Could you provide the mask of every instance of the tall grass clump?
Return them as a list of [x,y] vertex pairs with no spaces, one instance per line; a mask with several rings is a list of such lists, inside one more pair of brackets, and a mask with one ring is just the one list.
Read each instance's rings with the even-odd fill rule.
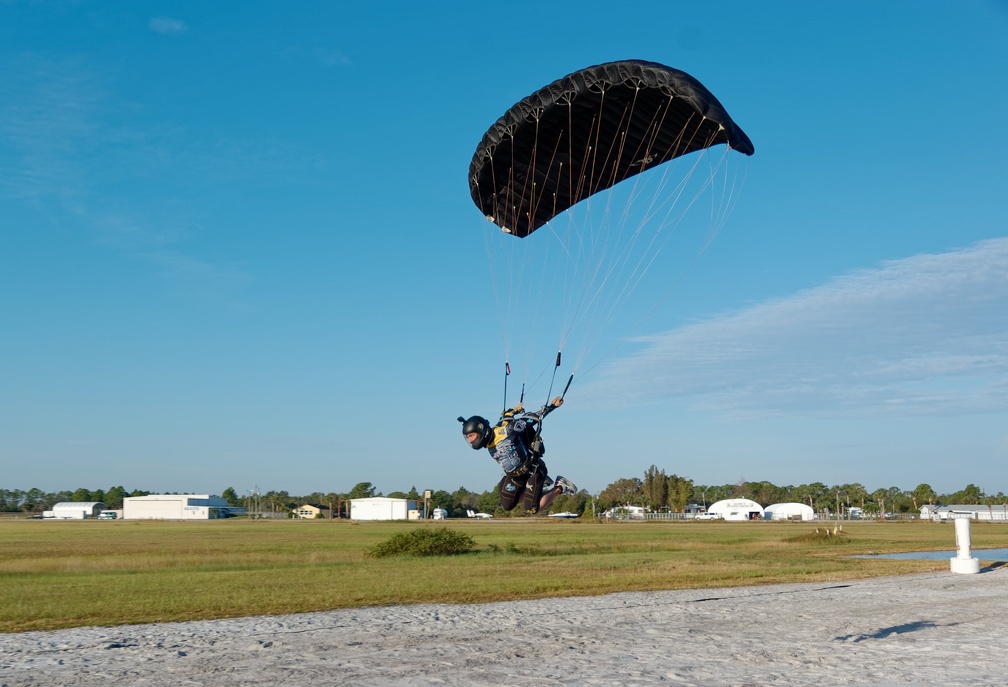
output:
[[424,556],[437,556],[461,554],[471,551],[475,546],[475,542],[470,536],[459,531],[447,528],[424,528],[395,534],[389,539],[374,546],[370,551],[370,556],[378,558],[401,555]]
[[783,541],[792,544],[809,545],[823,547],[832,547],[845,546],[852,543],[844,532],[835,530],[831,533],[828,527],[821,531],[817,528],[814,532],[810,532],[801,534],[787,538]]

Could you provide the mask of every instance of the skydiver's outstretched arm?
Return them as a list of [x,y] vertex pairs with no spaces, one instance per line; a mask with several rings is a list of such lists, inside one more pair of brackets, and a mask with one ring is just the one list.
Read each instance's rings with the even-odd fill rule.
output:
[[540,410],[530,414],[542,419],[547,415],[558,408],[564,403],[563,398],[558,396],[553,399],[550,403],[546,405]]

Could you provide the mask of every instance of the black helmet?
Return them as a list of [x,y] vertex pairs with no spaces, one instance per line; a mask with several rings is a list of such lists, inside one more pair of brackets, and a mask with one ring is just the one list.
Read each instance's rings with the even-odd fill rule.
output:
[[490,423],[484,418],[480,416],[473,416],[463,422],[462,432],[463,436],[474,432],[478,434],[479,438],[471,444],[472,448],[477,450],[485,447],[491,438],[492,430]]

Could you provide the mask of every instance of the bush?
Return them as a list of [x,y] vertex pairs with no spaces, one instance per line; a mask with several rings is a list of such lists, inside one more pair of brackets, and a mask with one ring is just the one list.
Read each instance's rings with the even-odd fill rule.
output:
[[443,555],[454,555],[468,552],[475,547],[475,542],[469,535],[447,528],[424,528],[396,534],[384,542],[378,544],[371,549],[370,553],[371,557],[383,557],[399,555],[430,556]]

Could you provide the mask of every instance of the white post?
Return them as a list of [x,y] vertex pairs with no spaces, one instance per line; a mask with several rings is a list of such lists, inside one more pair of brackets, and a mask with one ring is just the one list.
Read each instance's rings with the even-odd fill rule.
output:
[[979,559],[972,557],[970,526],[970,517],[954,517],[957,549],[957,557],[950,559],[951,572],[959,574],[975,574],[979,572]]

